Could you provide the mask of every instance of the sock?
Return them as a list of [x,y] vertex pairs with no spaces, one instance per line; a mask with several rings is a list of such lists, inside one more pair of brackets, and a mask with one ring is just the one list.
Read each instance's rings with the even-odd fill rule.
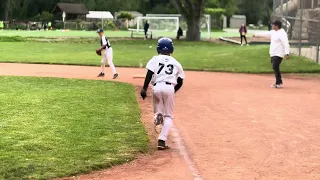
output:
[[165,117],[164,120],[164,124],[162,128],[161,132],[158,138],[160,140],[166,141],[167,139],[167,137],[172,126],[172,119],[168,117]]

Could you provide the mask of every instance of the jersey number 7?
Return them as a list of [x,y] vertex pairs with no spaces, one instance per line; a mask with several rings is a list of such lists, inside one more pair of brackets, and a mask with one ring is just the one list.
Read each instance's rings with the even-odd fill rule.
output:
[[[168,64],[166,67],[165,73],[168,75],[174,74],[173,73],[174,66],[172,64]],[[159,63],[160,68],[157,73],[157,74],[161,73],[161,72],[165,66],[165,64],[161,63]]]

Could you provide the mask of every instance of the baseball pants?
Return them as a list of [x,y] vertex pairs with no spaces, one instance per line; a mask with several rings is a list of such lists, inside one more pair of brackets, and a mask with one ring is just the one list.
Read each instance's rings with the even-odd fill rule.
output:
[[105,50],[102,50],[102,54],[101,52],[102,57],[101,64],[104,65],[106,64],[106,60],[107,61],[109,66],[112,70],[113,74],[117,73],[116,72],[115,65],[114,67],[113,60],[113,51],[111,47]]
[[161,113],[163,115],[164,119],[163,126],[158,138],[158,140],[161,140],[166,141],[170,130],[172,126],[173,121],[174,97],[175,99],[174,86],[172,85],[167,84],[164,82],[162,83],[157,83],[153,88],[153,101],[154,113],[157,114]]
[[282,80],[280,69],[280,65],[283,59],[283,58],[277,56],[273,56],[272,58],[271,56],[271,61],[272,67],[274,71],[276,80],[276,84],[279,85],[283,83]]

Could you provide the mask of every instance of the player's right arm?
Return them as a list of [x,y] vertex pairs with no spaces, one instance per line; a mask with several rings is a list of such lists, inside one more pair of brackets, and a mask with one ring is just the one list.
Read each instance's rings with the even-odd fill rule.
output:
[[108,46],[108,42],[106,38],[105,37],[104,35],[101,39],[102,43],[102,45],[99,49],[99,51],[101,51],[107,47]]
[[175,87],[174,88],[176,93],[180,88],[181,88],[183,84],[183,80],[185,79],[185,74],[183,69],[180,63],[178,67],[178,71],[177,76],[178,74],[177,83]]
[[255,33],[253,36],[253,37],[260,38],[266,38],[271,39],[271,35],[272,31],[268,31],[266,32]]

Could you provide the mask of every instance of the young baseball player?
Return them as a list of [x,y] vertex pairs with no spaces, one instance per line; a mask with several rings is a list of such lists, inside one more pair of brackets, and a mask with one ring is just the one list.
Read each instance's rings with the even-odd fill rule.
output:
[[155,125],[159,125],[162,124],[163,126],[158,138],[158,143],[157,147],[160,151],[169,148],[166,144],[167,137],[172,125],[173,118],[173,113],[175,93],[182,87],[183,81],[185,75],[183,69],[181,65],[176,59],[171,56],[174,50],[174,48],[172,40],[168,38],[162,38],[158,40],[158,44],[157,49],[158,55],[153,57],[147,64],[147,72],[143,87],[141,91],[141,97],[145,100],[148,86],[152,79],[153,85],[153,103],[155,116],[154,121]]
[[105,73],[104,71],[105,69],[105,64],[107,59],[109,66],[112,70],[113,74],[113,79],[116,79],[118,76],[118,72],[117,74],[116,69],[113,63],[113,51],[109,40],[105,37],[103,29],[101,29],[101,28],[97,30],[97,32],[101,38],[101,47],[95,51],[101,52],[102,59],[101,62],[101,73],[97,76],[100,77],[104,77]]

